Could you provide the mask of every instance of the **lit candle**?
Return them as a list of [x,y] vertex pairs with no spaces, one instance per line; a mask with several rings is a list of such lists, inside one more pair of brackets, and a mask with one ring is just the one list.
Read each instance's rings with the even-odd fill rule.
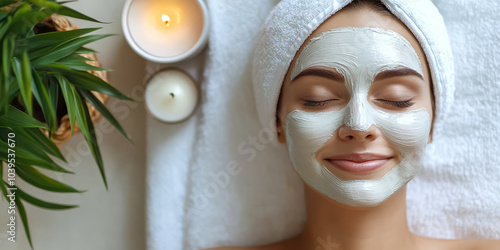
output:
[[198,88],[193,78],[182,70],[171,68],[159,72],[154,75],[149,82],[146,88],[145,95],[145,105],[150,115],[163,122],[172,123],[180,122],[191,116],[196,108],[199,98]]
[[207,41],[209,24],[209,20],[207,8],[202,0],[127,0],[124,6],[122,17],[122,26],[125,37],[130,46],[140,55],[146,59],[151,61],[163,63],[171,63],[180,61],[186,59],[195,55],[202,50]]

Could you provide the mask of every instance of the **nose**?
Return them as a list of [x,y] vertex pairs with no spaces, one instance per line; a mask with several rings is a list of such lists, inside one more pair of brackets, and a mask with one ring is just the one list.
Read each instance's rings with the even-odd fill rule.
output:
[[359,142],[368,141],[372,141],[379,137],[380,136],[380,132],[377,127],[374,126],[376,125],[371,125],[368,129],[364,131],[360,130],[355,130],[348,126],[344,125],[341,125],[338,130],[338,134],[341,140],[346,141],[355,141]]

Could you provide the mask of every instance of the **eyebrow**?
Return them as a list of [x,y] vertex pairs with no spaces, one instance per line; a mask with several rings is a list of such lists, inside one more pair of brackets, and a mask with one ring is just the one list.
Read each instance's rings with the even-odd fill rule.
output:
[[334,81],[343,82],[345,81],[343,75],[338,72],[339,71],[334,70],[319,68],[307,68],[291,80],[293,81],[303,76],[310,75],[312,75],[330,79]]
[[414,70],[410,68],[404,67],[397,67],[399,68],[384,71],[377,74],[374,80],[375,81],[381,80],[394,77],[405,76],[412,76],[410,75],[416,76],[423,80],[424,80],[424,78],[421,74]]

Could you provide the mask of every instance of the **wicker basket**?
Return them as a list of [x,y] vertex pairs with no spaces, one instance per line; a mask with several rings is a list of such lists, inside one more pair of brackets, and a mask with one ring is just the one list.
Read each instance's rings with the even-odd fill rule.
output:
[[[58,146],[69,140],[72,135],[71,130],[68,113],[60,119],[60,124],[55,133],[53,133],[51,138]],[[58,31],[64,31],[76,29],[78,28],[74,23],[61,16],[55,14],[43,21],[45,25],[49,26],[53,26],[54,29]],[[94,107],[87,102],[87,105],[91,119],[94,124],[100,119],[101,115]],[[98,67],[101,67],[100,63],[97,60],[97,56],[94,54],[83,54],[81,55],[89,59],[88,64]],[[108,82],[107,71],[88,71],[92,74]],[[108,96],[98,92],[92,91],[93,94],[104,104],[107,102]],[[81,132],[78,126],[75,122],[74,133]],[[49,131],[44,129],[44,132],[47,136]]]

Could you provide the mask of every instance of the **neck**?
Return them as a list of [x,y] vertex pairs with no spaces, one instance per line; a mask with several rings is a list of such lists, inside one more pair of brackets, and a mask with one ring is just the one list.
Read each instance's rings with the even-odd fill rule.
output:
[[309,185],[305,185],[305,193],[307,216],[307,222],[304,230],[299,237],[304,249],[347,250],[361,250],[369,249],[373,250],[384,249],[415,249],[415,238],[410,232],[408,228],[406,212],[406,186],[401,189],[381,204],[375,207],[361,208],[350,207],[339,203],[313,189]]

